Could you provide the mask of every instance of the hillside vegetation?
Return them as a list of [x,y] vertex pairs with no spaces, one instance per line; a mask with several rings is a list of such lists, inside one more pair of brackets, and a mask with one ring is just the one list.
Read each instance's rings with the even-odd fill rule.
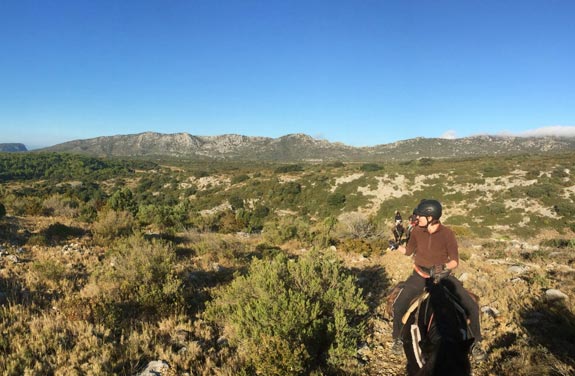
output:
[[448,159],[425,158],[393,162],[258,163],[252,162],[207,162],[161,158],[151,160],[107,159],[56,153],[0,154],[0,326],[1,374],[132,375],[142,371],[150,361],[161,360],[173,375],[404,375],[404,359],[391,355],[391,323],[384,310],[386,293],[411,272],[410,259],[386,249],[395,210],[399,210],[406,219],[421,198],[437,198],[445,205],[443,222],[454,229],[459,239],[461,262],[456,274],[481,299],[483,332],[490,359],[474,366],[474,375],[570,375],[575,373],[574,259],[575,241],[575,153]]

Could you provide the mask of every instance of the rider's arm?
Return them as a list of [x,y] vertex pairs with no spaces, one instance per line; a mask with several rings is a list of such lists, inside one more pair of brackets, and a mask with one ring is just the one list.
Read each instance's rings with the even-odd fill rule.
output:
[[447,239],[447,243],[446,247],[449,260],[446,264],[446,267],[451,270],[455,269],[459,263],[459,257],[458,244],[455,236],[453,232],[449,229]]

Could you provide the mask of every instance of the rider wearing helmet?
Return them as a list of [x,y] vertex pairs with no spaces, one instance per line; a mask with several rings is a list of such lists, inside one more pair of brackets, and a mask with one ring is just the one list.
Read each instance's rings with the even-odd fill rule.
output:
[[425,280],[430,277],[431,269],[437,270],[438,265],[443,270],[441,274],[453,284],[455,295],[459,297],[461,305],[466,310],[471,322],[470,327],[476,340],[472,352],[473,357],[478,360],[482,360],[487,356],[479,344],[481,337],[479,318],[479,309],[477,304],[463,287],[460,281],[449,273],[459,265],[458,245],[454,233],[450,228],[443,225],[440,221],[443,211],[440,201],[423,199],[413,212],[418,221],[417,226],[413,228],[406,246],[398,245],[398,251],[408,256],[414,255],[414,272],[405,282],[393,305],[393,342],[392,351],[397,354],[403,352],[403,346],[400,336],[402,328],[401,318],[407,310],[412,300],[422,293],[425,286]]

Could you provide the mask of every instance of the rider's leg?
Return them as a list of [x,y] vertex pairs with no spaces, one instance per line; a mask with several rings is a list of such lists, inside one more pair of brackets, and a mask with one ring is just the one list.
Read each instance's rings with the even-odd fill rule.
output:
[[461,304],[465,310],[466,310],[470,320],[470,328],[472,332],[476,342],[480,342],[482,338],[480,327],[479,307],[477,303],[465,289],[462,284],[458,279],[453,276],[448,277],[452,283],[453,281],[454,293],[458,298]]
[[392,336],[394,340],[399,339],[403,325],[401,321],[403,316],[409,307],[411,301],[421,293],[423,292],[425,285],[425,279],[414,272],[405,282],[403,288],[393,304],[393,329]]

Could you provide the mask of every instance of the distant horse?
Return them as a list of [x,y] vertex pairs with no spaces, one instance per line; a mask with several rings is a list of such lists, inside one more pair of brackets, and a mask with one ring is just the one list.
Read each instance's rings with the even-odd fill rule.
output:
[[407,375],[412,376],[432,376],[436,375],[447,376],[464,376],[471,375],[471,368],[469,353],[474,340],[469,329],[466,314],[453,294],[452,282],[447,278],[439,280],[429,277],[426,281],[426,291],[410,309],[403,318],[405,323],[401,335],[407,360]]
[[396,222],[395,226],[392,228],[392,232],[396,243],[401,243],[402,238],[405,232],[405,228],[403,226],[401,222]]

